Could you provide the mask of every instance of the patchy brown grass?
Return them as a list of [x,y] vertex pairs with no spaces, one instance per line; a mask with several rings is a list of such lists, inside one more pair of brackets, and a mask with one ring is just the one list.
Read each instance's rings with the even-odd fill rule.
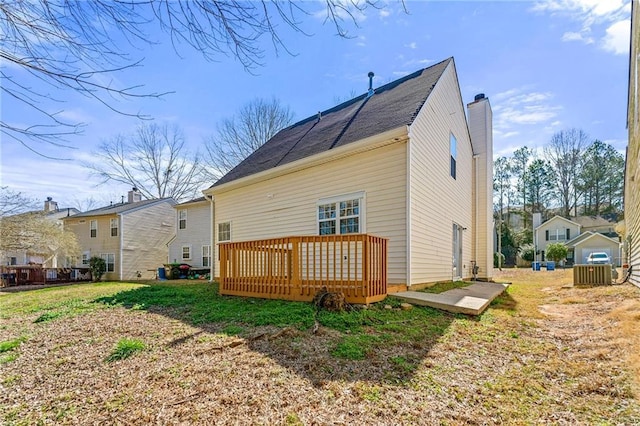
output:
[[[0,424],[267,424],[271,425],[324,424],[597,424],[640,424],[640,407],[638,400],[640,290],[628,284],[593,288],[565,288],[571,281],[570,271],[532,271],[521,269],[498,272],[495,279],[514,283],[481,317],[447,316],[433,342],[415,339],[414,325],[399,311],[397,319],[351,331],[321,327],[314,335],[311,329],[208,322],[195,324],[171,307],[126,308],[121,306],[90,309],[78,301],[70,303],[57,299],[53,289],[45,293],[52,312],[60,315],[41,322],[33,322],[43,315],[16,294],[0,297],[0,312],[11,307],[13,314],[0,324],[0,342],[20,341],[19,345],[7,344],[7,352],[0,353]],[[366,352],[365,359],[347,359],[332,355],[337,343],[352,338],[354,343],[383,338],[385,332],[405,330],[406,342]],[[144,342],[144,349],[121,361],[105,361],[121,338]],[[100,296],[92,289],[91,298]],[[434,325],[425,320],[426,329]]]

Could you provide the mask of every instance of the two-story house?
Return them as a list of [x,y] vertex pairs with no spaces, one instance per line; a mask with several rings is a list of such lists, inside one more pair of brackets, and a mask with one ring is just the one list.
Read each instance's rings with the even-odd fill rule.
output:
[[139,191],[134,187],[128,194],[127,202],[114,204],[64,218],[65,228],[75,233],[83,253],[75,266],[88,267],[90,257],[99,256],[105,260],[107,269],[104,279],[111,280],[153,279],[157,269],[167,261],[167,244],[175,232],[175,201],[171,198],[143,200]]
[[170,242],[168,246],[168,263],[185,263],[190,265],[192,269],[199,270],[210,269],[212,264],[211,245],[211,236],[210,232],[213,205],[212,202],[204,197],[201,197],[196,199],[174,205],[175,210],[176,232],[175,236]]

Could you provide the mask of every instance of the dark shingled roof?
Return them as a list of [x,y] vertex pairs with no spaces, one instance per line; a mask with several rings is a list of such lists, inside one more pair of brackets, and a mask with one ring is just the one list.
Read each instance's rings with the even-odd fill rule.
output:
[[375,94],[368,98],[367,93],[322,112],[320,121],[317,115],[311,116],[281,131],[254,152],[214,184],[213,187],[226,183],[342,146],[412,123],[445,69],[453,59],[449,58],[439,63],[406,76],[375,89]]
[[145,206],[150,205],[157,203],[161,201],[169,201],[173,206],[176,202],[171,198],[164,198],[162,199],[154,199],[144,200],[136,202],[130,203],[119,203],[108,206],[69,216],[70,218],[74,218],[106,215],[122,213],[131,210]]
[[201,202],[206,201],[206,199],[203,195],[203,197],[200,197],[183,202],[175,205],[175,207],[178,207],[194,203],[198,203]]

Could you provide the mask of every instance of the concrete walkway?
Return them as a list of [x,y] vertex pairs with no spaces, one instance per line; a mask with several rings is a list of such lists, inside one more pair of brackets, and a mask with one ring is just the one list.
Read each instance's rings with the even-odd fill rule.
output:
[[442,293],[436,294],[413,291],[407,291],[390,294],[389,297],[395,297],[400,299],[407,303],[422,306],[427,306],[455,313],[461,313],[471,315],[480,315],[489,305],[492,301],[505,291],[509,284],[481,282],[477,282],[467,287],[449,290]]

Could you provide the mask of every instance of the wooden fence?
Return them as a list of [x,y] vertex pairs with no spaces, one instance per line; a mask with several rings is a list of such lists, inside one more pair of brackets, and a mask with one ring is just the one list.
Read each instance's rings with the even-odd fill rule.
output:
[[344,294],[347,302],[366,304],[383,300],[387,293],[387,239],[365,234],[350,234],[348,235],[301,236],[242,242],[221,243],[219,247],[220,253],[220,294],[302,301],[311,301],[317,292],[324,287],[330,292],[340,292]]
[[66,282],[87,281],[91,281],[91,274],[89,268],[43,268],[39,266],[30,266],[0,266],[0,287],[4,287],[20,285],[41,284],[46,284]]

